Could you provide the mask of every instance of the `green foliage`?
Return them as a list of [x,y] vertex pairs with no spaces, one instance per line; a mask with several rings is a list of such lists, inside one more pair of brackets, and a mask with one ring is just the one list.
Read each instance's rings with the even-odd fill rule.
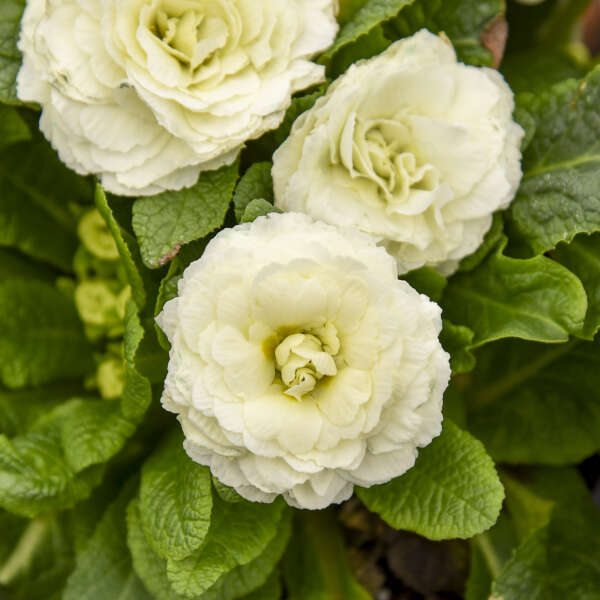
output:
[[328,600],[332,598],[342,598],[346,600],[367,600],[371,597],[357,582],[350,569],[341,533],[336,525],[335,516],[331,511],[304,511],[297,514],[293,537],[284,558],[284,574],[290,600]]
[[446,278],[431,267],[421,267],[400,277],[408,282],[411,286],[419,292],[426,295],[435,302],[439,302],[443,295],[444,290],[447,284]]
[[445,291],[442,304],[445,316],[455,323],[468,326],[475,333],[473,342],[475,346],[506,337],[518,337],[523,339],[547,342],[567,341],[570,334],[579,334],[582,330],[587,308],[587,298],[580,280],[563,266],[543,256],[526,259],[515,259],[503,255],[504,241],[491,255],[472,271],[458,274],[451,279]]
[[271,174],[272,162],[259,162],[253,164],[244,174],[241,178],[235,190],[233,198],[236,221],[240,222],[248,205],[254,200],[258,199],[262,199],[269,203],[273,204],[274,200],[273,187]]
[[7,146],[14,143],[25,141],[31,139],[31,134],[29,128],[17,110],[8,106],[0,105],[0,147]]
[[182,448],[183,436],[178,432],[165,441],[143,466],[140,491],[140,507],[141,517],[146,537],[156,553],[166,559],[170,558],[180,560],[190,555],[202,545],[209,528],[212,507],[211,478],[208,468],[199,465],[190,459]]
[[481,349],[477,354],[478,368],[474,371],[468,394],[472,409],[468,417],[469,430],[482,440],[495,460],[510,463],[567,464],[579,461],[594,453],[600,446],[600,407],[598,400],[600,355],[597,342],[572,342],[565,344],[547,346],[513,340],[507,340]]
[[520,111],[527,114],[535,125],[535,132],[523,155],[523,180],[517,196],[510,207],[509,218],[511,236],[535,254],[546,252],[562,241],[570,242],[578,233],[591,233],[600,230],[600,198],[598,194],[600,121],[598,107],[600,103],[600,66],[581,81],[571,80],[559,83],[546,92],[534,94],[524,93],[517,98],[517,105]]
[[246,207],[243,215],[240,221],[242,223],[252,222],[257,218],[273,212],[279,213],[284,212],[274,206],[269,202],[261,198],[251,201]]
[[72,301],[47,283],[31,280],[8,280],[0,283],[0,329],[3,333],[0,339],[0,377],[3,384],[12,388],[43,384],[65,378],[78,378],[90,372],[92,366],[91,351]]
[[213,171],[201,173],[197,184],[190,188],[175,192],[165,192],[161,194],[136,200],[133,209],[133,227],[138,240],[143,261],[148,268],[157,268],[163,266],[173,258],[184,244],[203,238],[216,229],[222,226],[230,204],[235,184],[237,180],[239,166],[237,162],[232,165]]
[[472,345],[474,334],[472,330],[464,326],[455,325],[444,318],[442,331],[440,335],[440,342],[445,350],[450,354],[450,363],[453,374],[466,373],[470,371],[475,367],[476,359],[469,349]]
[[504,494],[493,463],[480,442],[445,418],[442,434],[429,445],[420,451],[415,466],[403,475],[385,484],[356,491],[369,510],[378,514],[394,528],[413,531],[431,539],[468,538],[491,527],[498,517]]
[[19,102],[16,95],[16,77],[21,64],[21,56],[17,46],[20,20],[25,6],[25,0],[3,0],[0,6],[0,102],[14,104]]

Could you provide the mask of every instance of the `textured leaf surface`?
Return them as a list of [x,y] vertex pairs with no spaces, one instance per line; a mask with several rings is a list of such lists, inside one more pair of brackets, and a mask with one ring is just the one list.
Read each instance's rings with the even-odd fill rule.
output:
[[569,244],[559,244],[556,249],[554,255],[557,260],[575,274],[583,284],[588,297],[588,307],[582,334],[585,339],[593,339],[600,326],[600,232],[590,236],[584,235],[579,235]]
[[467,273],[459,273],[451,279],[445,291],[443,300],[444,316],[456,324],[466,325],[475,332],[473,344],[478,345],[505,337],[517,337],[530,340],[549,342],[559,342],[568,340],[570,334],[581,333],[587,308],[587,297],[579,279],[559,264],[543,256],[526,259],[513,259],[502,254],[503,244],[500,244],[495,252],[475,269]]
[[208,532],[212,507],[211,478],[208,468],[200,465],[191,460],[182,447],[183,439],[178,431],[176,435],[171,435],[143,466],[140,493],[140,504],[141,516],[146,536],[155,551],[164,558],[183,559],[199,548]]
[[21,64],[21,56],[17,46],[20,20],[25,6],[25,0],[3,0],[0,6],[0,102],[14,104],[19,102],[16,93],[16,77]]
[[132,561],[126,541],[126,522],[125,517],[127,504],[131,498],[132,486],[128,485],[121,493],[116,501],[108,508],[95,530],[84,551],[77,556],[75,569],[69,578],[63,597],[64,600],[95,600],[104,599],[133,600],[152,600],[150,596],[133,570]]
[[283,569],[290,600],[329,600],[333,598],[348,600],[367,600],[371,597],[357,582],[350,569],[343,539],[336,523],[336,515],[331,511],[304,511],[297,514],[293,536],[283,562]]
[[493,525],[499,514],[504,494],[493,463],[481,443],[466,432],[461,430],[449,420],[445,418],[442,434],[429,445],[420,451],[415,466],[406,473],[386,484],[358,490],[358,495],[368,508],[379,515],[394,528],[411,530],[431,539],[468,538],[487,529]]
[[256,199],[263,199],[272,204],[274,201],[273,186],[271,174],[272,162],[259,162],[253,164],[244,174],[241,178],[236,188],[233,198],[236,220],[240,222],[249,203]]
[[77,378],[90,372],[93,367],[90,347],[86,339],[73,302],[47,283],[30,280],[10,280],[0,283],[0,359],[0,376],[4,385],[14,388],[41,384],[65,378]]
[[76,222],[67,205],[68,201],[87,201],[91,196],[91,189],[87,181],[76,175],[64,167],[46,141],[37,135],[34,141],[15,144],[0,150],[0,246],[12,246],[33,257],[68,271],[72,269],[72,258],[78,242],[75,230]]
[[469,430],[481,440],[495,460],[511,463],[566,464],[579,461],[595,452],[600,446],[600,351],[597,343],[579,342],[549,346],[512,340],[506,340],[479,350],[477,354],[478,368],[474,371],[471,385],[470,400],[474,408],[468,418]]
[[182,245],[203,238],[223,224],[231,200],[238,175],[238,162],[218,170],[201,173],[197,184],[191,188],[138,199],[133,206],[133,227],[139,242],[143,261],[149,268],[157,268],[164,265],[176,255]]
[[517,99],[517,107],[535,122],[535,132],[523,156],[523,180],[517,196],[511,205],[510,220],[512,236],[528,246],[533,253],[538,254],[553,248],[559,241],[571,241],[577,233],[590,233],[600,230],[600,197],[599,193],[600,161],[600,67],[596,67],[583,81],[571,80],[561,83],[544,93],[520,95]]

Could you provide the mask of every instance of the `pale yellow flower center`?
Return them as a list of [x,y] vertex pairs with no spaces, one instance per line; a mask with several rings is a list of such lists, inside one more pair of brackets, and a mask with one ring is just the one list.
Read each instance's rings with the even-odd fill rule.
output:
[[337,367],[333,357],[337,355],[340,349],[340,343],[335,326],[328,322],[322,327],[288,335],[275,347],[275,362],[283,383],[288,386],[284,393],[299,400],[304,396],[313,391],[319,380],[326,376],[336,375]]

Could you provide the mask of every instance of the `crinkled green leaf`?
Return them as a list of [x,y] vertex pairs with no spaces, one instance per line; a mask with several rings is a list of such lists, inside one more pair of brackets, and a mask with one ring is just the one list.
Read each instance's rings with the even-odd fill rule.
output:
[[154,551],[164,558],[182,559],[190,555],[202,545],[210,525],[212,505],[211,478],[208,468],[195,463],[183,450],[183,438],[179,431],[175,435],[171,435],[147,461],[142,468],[142,474],[140,490],[140,511],[145,534]]
[[11,144],[31,139],[31,134],[29,128],[17,110],[11,107],[0,105],[0,147],[7,146]]
[[555,250],[554,257],[576,275],[581,281],[587,294],[588,302],[588,307],[582,334],[585,339],[593,339],[600,326],[600,232],[590,236],[584,235],[579,235],[569,244],[559,244]]
[[90,372],[93,368],[91,349],[84,335],[83,329],[72,300],[66,297],[49,284],[32,280],[9,280],[0,283],[0,371],[0,377],[4,385],[14,388],[41,384],[67,378],[78,378]]
[[[492,65],[491,53],[482,45],[480,37],[486,26],[505,11],[505,2],[501,0],[418,0],[402,11],[389,25],[393,29],[394,37],[407,37],[420,29],[425,28],[435,33],[444,32],[451,40],[455,48],[459,60],[470,64],[483,65]],[[388,33],[388,37],[393,37]]]
[[157,268],[166,264],[176,255],[182,245],[203,238],[223,224],[231,201],[238,176],[239,163],[235,162],[231,165],[215,171],[202,172],[196,185],[187,189],[166,192],[153,196],[137,199],[133,207],[133,227],[139,243],[143,262],[150,268]]
[[213,477],[212,479],[215,490],[219,496],[223,501],[232,503],[243,502],[244,500],[233,488],[226,486],[220,482],[217,478]]
[[273,212],[279,213],[283,212],[266,200],[261,198],[252,200],[246,207],[243,215],[240,221],[242,223],[246,223],[254,221],[258,217],[266,215]]
[[271,174],[272,162],[259,162],[251,165],[241,178],[235,190],[233,198],[236,221],[241,222],[243,216],[247,206],[255,199],[263,199],[273,205],[274,199],[273,186]]
[[215,496],[211,525],[203,548],[182,560],[167,560],[167,576],[173,587],[178,593],[190,597],[199,596],[208,590],[226,573],[238,566],[244,565],[257,558],[274,538],[281,520],[284,503],[281,498],[270,504],[245,502],[233,504],[225,503]]
[[442,434],[429,445],[420,450],[415,466],[404,474],[385,484],[357,490],[358,495],[368,508],[379,515],[394,528],[414,531],[430,539],[468,538],[491,527],[498,517],[504,495],[494,464],[481,443],[466,432],[461,430],[449,420],[445,418]]
[[100,521],[84,551],[77,556],[75,568],[69,578],[63,594],[63,600],[98,600],[102,599],[137,600],[152,600],[150,596],[133,570],[132,560],[126,541],[126,508],[134,489],[130,482],[119,495],[117,499],[107,510]]
[[450,354],[450,363],[453,374],[466,373],[472,370],[475,366],[476,360],[470,349],[474,336],[474,332],[466,326],[458,326],[445,319],[443,321],[443,328],[440,334],[440,342],[445,350]]
[[577,462],[592,454],[600,448],[600,351],[597,343],[579,342],[548,346],[514,340],[506,340],[480,349],[477,354],[478,368],[473,372],[468,397],[473,408],[468,417],[469,430],[481,440],[495,460],[509,463],[566,464]]
[[153,551],[144,534],[139,511],[139,501],[133,500],[128,509],[128,543],[133,556],[134,567],[148,589],[159,600],[182,600],[187,597],[193,600],[236,600],[262,586],[273,571],[283,552],[287,543],[291,528],[291,515],[289,511],[285,512],[277,527],[277,533],[258,557],[246,564],[235,568],[223,574],[212,587],[199,596],[184,596],[177,593],[167,579],[167,562]]
[[439,302],[443,295],[444,290],[447,284],[447,279],[431,267],[422,267],[406,274],[401,277],[403,279],[419,292],[426,295],[435,302]]
[[68,201],[83,202],[91,198],[91,189],[88,182],[67,169],[60,161],[47,142],[38,134],[33,141],[14,144],[0,150],[0,246],[13,246],[28,255],[67,271],[71,271],[73,255],[78,245],[76,233],[76,221],[68,208]]
[[3,0],[0,6],[0,102],[12,104],[19,103],[16,93],[16,77],[21,64],[21,55],[17,47],[17,43],[19,35],[21,17],[25,6],[25,0]]
[[444,315],[454,323],[468,326],[475,334],[473,342],[475,346],[506,337],[517,337],[530,340],[549,342],[559,342],[568,340],[570,334],[577,334],[581,332],[587,308],[587,298],[580,280],[564,267],[546,257],[540,256],[529,259],[516,259],[505,256],[502,252],[504,244],[502,242],[493,253],[475,269],[467,273],[459,273],[452,277],[444,293],[443,303]]
[[357,600],[369,600],[370,596],[354,577],[349,566],[344,542],[333,511],[303,511],[296,514],[297,518],[294,528],[294,533],[283,562],[284,577],[290,600],[328,600],[332,599]]
[[517,97],[517,106],[535,121],[535,132],[523,156],[523,179],[518,193],[511,206],[509,217],[511,239],[526,246],[536,255],[555,247],[558,242],[572,240],[576,234],[600,231],[600,196],[597,191],[600,172],[600,67],[596,67],[583,81],[571,80],[560,83],[546,92],[534,94],[522,94]]

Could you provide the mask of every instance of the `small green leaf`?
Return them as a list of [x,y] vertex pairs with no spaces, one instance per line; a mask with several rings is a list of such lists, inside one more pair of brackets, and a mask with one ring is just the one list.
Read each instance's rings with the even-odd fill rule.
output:
[[131,481],[119,495],[116,501],[109,506],[95,530],[84,551],[77,556],[75,568],[68,580],[63,595],[63,600],[91,600],[106,599],[133,600],[152,600],[133,570],[132,562],[126,541],[126,528],[125,511],[134,489]]
[[277,213],[283,212],[266,200],[261,198],[252,200],[246,207],[243,215],[240,221],[242,223],[246,223],[254,221],[257,218],[274,212]]
[[571,80],[558,84],[546,92],[534,94],[522,94],[517,97],[517,106],[535,121],[535,133],[523,156],[523,179],[518,193],[510,208],[509,217],[511,240],[525,245],[535,254],[546,252],[562,241],[570,242],[578,233],[592,233],[600,230],[600,197],[598,193],[598,182],[600,167],[600,67],[596,67],[583,81]]
[[164,558],[182,559],[190,555],[201,546],[209,529],[212,506],[211,477],[208,468],[195,463],[183,450],[183,438],[179,431],[167,439],[143,466],[140,491],[140,509],[143,526],[147,538],[155,551]]
[[431,267],[422,267],[406,274],[400,278],[403,279],[419,292],[426,295],[435,302],[439,302],[443,295],[444,290],[447,284],[447,279]]
[[32,385],[38,385],[66,378],[78,378],[90,372],[93,368],[91,349],[84,335],[83,329],[72,300],[64,296],[49,284],[32,280],[11,280],[0,283],[0,360],[0,378],[7,387],[16,388]]
[[31,134],[28,126],[16,109],[8,106],[4,106],[0,105],[0,147],[31,139]]
[[568,270],[548,258],[540,256],[529,259],[516,259],[505,256],[502,252],[504,245],[503,241],[492,254],[474,270],[467,273],[459,273],[452,277],[445,291],[443,301],[444,316],[454,323],[468,326],[475,334],[473,345],[477,346],[506,337],[517,337],[530,340],[549,342],[567,341],[570,334],[581,333],[587,308],[587,298],[581,282]]
[[335,513],[329,510],[326,511],[303,511],[296,514],[297,518],[294,529],[294,533],[283,562],[285,582],[289,595],[289,600],[328,600],[332,599],[357,600],[369,600],[370,596],[358,583],[351,572],[342,536],[336,521]]
[[251,165],[241,178],[236,188],[233,198],[236,220],[240,223],[248,205],[252,200],[259,199],[263,199],[273,205],[274,200],[273,187],[271,174],[272,162],[259,162]]
[[21,55],[17,47],[20,28],[20,21],[25,5],[25,0],[3,0],[0,6],[0,102],[11,104],[19,103],[16,93],[16,77],[21,64]]
[[415,466],[403,475],[386,484],[356,491],[368,509],[379,515],[394,528],[413,531],[430,539],[468,538],[491,527],[498,517],[504,495],[494,464],[481,443],[466,432],[461,430],[449,420],[445,418],[442,434],[429,445],[420,451]]
[[582,235],[577,236],[570,244],[559,244],[555,250],[554,257],[577,276],[581,281],[587,294],[588,302],[588,308],[581,337],[592,340],[600,327],[600,232],[590,236]]
[[558,465],[578,462],[594,453],[600,446],[600,406],[598,402],[598,390],[600,386],[600,355],[597,343],[579,342],[548,346],[514,340],[505,340],[480,349],[477,354],[478,368],[473,372],[471,384],[467,392],[468,400],[473,408],[468,417],[469,430],[481,440],[495,460],[508,463],[543,464]]
[[456,325],[444,318],[442,331],[440,335],[440,342],[445,350],[450,354],[450,363],[453,374],[466,373],[472,370],[475,366],[476,360],[470,349],[474,336],[474,332],[467,327]]
[[201,173],[197,184],[193,187],[175,192],[165,192],[155,196],[140,198],[134,202],[132,224],[140,245],[141,255],[145,265],[151,268],[161,267],[171,260],[178,252],[182,245],[203,238],[223,224],[231,201],[238,174],[239,162],[218,170]]
[[479,265],[501,242],[503,238],[503,219],[501,213],[495,213],[493,219],[492,224],[489,230],[486,234],[483,241],[477,250],[472,254],[461,260],[458,270],[460,272],[466,272],[471,271]]

